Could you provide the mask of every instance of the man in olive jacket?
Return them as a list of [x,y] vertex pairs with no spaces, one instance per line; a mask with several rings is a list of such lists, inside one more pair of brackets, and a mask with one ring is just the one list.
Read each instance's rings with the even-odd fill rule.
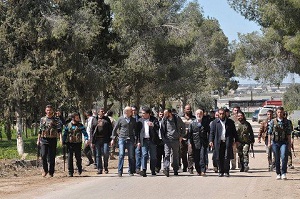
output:
[[209,141],[210,141],[210,145],[214,150],[213,152],[219,164],[219,177],[223,177],[224,175],[229,178],[229,174],[230,160],[234,158],[233,149],[233,144],[237,144],[239,143],[234,143],[238,140],[235,126],[234,121],[230,119],[225,117],[225,110],[223,109],[219,109],[219,118],[213,121],[211,125]]

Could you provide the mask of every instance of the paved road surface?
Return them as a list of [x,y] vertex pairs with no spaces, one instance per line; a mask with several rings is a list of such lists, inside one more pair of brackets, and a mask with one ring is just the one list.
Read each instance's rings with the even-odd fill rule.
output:
[[[124,174],[122,178],[117,177],[117,170],[110,170],[110,174],[100,176],[82,177],[78,177],[71,182],[40,188],[33,192],[24,193],[12,198],[43,198],[47,199],[70,198],[74,199],[103,198],[117,198],[115,199],[140,198],[144,199],[151,198],[212,198],[216,199],[239,198],[253,198],[257,199],[264,198],[300,198],[300,168],[297,167],[293,170],[289,170],[287,175],[288,181],[276,180],[276,173],[267,171],[267,162],[264,145],[255,143],[254,147],[256,153],[254,158],[250,158],[250,169],[248,173],[242,173],[237,170],[231,171],[231,175],[229,178],[225,177],[219,177],[211,170],[212,163],[209,164],[210,169],[207,174],[207,178],[180,172],[178,176],[174,176],[172,172],[169,178],[165,177],[162,173],[153,177],[149,173],[147,178],[139,176],[131,176]],[[253,123],[254,131],[258,132],[258,127],[257,123]]]

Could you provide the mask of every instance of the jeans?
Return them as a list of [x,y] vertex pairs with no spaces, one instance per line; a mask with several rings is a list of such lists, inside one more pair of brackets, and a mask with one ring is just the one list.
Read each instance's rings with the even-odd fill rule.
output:
[[[41,142],[41,154],[43,165],[43,169],[46,173],[50,172],[48,173],[52,175],[54,174],[55,166],[55,160],[57,144],[57,139],[55,138],[41,138],[48,140],[45,142]],[[48,164],[48,160],[49,158],[49,162]],[[49,163],[49,168],[48,166]]]
[[128,152],[129,168],[130,171],[128,172],[133,173],[134,171],[134,139],[119,138],[118,145],[119,143],[119,154],[118,169],[118,173],[121,174],[123,173],[124,158],[125,154],[125,148],[126,148]]
[[[274,153],[275,159],[276,173],[279,174],[286,174],[287,170],[288,151],[288,146],[287,142],[274,142],[273,140],[272,147]],[[282,164],[281,169],[280,166],[280,160],[281,158]]]
[[143,140],[142,153],[142,168],[143,170],[147,170],[147,162],[149,158],[149,152],[150,154],[150,169],[153,173],[155,171],[155,167],[157,162],[157,158],[156,145],[151,141],[147,139],[145,139]]
[[135,162],[136,160],[135,164],[135,168],[132,169],[134,170],[140,170],[141,166],[142,157],[140,156],[142,156],[142,152],[141,147],[136,147],[135,150]]
[[174,171],[178,171],[179,169],[179,149],[180,145],[179,140],[166,140],[164,146],[165,155],[164,162],[164,168],[165,170],[169,170],[170,164],[170,160],[171,152],[172,150],[173,157],[173,161],[172,166],[173,164],[173,169]]
[[[108,166],[109,152],[109,148],[108,143],[106,143],[102,140],[104,139],[97,139],[95,143],[96,153],[96,157],[97,169],[98,171],[102,171],[103,169],[103,164],[104,162],[104,169],[107,170]],[[103,157],[103,162],[102,160],[102,155]]]

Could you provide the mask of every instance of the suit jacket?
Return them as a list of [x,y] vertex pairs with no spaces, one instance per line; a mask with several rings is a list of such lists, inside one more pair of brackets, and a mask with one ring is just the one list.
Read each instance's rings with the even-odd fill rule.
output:
[[[159,140],[158,132],[159,128],[159,123],[156,117],[150,116],[149,121],[153,123],[155,125],[150,127],[149,126],[149,131],[150,139],[153,143],[157,145]],[[143,141],[145,137],[145,126],[144,124],[145,120],[144,118],[140,118],[138,121],[137,126],[137,130],[138,142],[142,143],[141,144],[142,147],[143,145]]]
[[210,130],[210,124],[209,126],[210,121],[208,117],[203,117],[201,122],[201,126],[197,125],[199,124],[197,120],[195,118],[189,126],[188,133],[188,141],[191,145],[192,143],[193,148],[198,149],[202,148],[200,147],[202,146],[206,148],[208,147],[208,137]]
[[[186,133],[185,129],[185,125],[182,120],[179,116],[173,114],[172,116],[176,126],[176,128],[175,130],[178,137],[178,141],[179,139],[179,137],[184,137]],[[160,129],[161,131],[161,135],[164,142],[169,141],[169,138],[167,136],[167,119],[165,118],[164,117],[161,123],[161,127]]]
[[[226,144],[225,159],[232,159],[234,158],[233,149],[232,144],[233,146],[233,142],[238,140],[237,135],[237,133],[234,121],[228,118],[226,118],[225,127],[225,140]],[[211,126],[209,141],[214,143],[214,156],[218,161],[219,157],[219,153],[221,141],[222,129],[222,125],[219,118],[217,118],[211,123],[210,128]]]

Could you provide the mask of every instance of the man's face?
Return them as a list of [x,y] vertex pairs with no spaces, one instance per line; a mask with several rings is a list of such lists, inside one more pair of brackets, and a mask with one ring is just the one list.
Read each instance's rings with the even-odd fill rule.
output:
[[164,112],[164,118],[169,118],[170,113],[166,110]]
[[124,112],[126,117],[131,117],[132,115],[132,109],[128,109]]
[[100,109],[98,113],[98,115],[101,119],[104,115],[105,113],[105,111]]
[[137,111],[136,108],[132,108],[132,115],[135,115],[133,116],[137,115]]
[[203,112],[201,111],[196,111],[196,117],[199,121],[200,120],[203,118]]
[[215,114],[215,118],[219,118],[219,112],[216,112]]
[[159,118],[163,118],[164,114],[163,112],[159,112],[158,116]]
[[150,118],[150,114],[145,112],[146,111],[142,111],[142,117],[145,119],[149,119]]
[[219,118],[222,120],[226,119],[225,118],[225,112],[222,110],[217,111],[219,112]]
[[185,106],[184,112],[187,114],[190,114],[191,112],[191,107],[192,106],[189,105]]
[[238,113],[237,115],[238,121],[243,121],[244,119],[244,117],[242,113]]
[[51,108],[47,108],[46,107],[45,112],[47,116],[52,116],[53,114],[53,109]]
[[277,110],[276,113],[277,117],[279,118],[283,118],[284,112],[281,110]]
[[80,119],[79,115],[76,115],[74,118],[74,122],[78,123],[79,121],[80,123]]
[[233,111],[233,115],[237,115],[237,112],[240,110],[238,108],[234,108]]
[[273,113],[269,112],[267,112],[267,116],[268,120],[271,120],[273,117]]

